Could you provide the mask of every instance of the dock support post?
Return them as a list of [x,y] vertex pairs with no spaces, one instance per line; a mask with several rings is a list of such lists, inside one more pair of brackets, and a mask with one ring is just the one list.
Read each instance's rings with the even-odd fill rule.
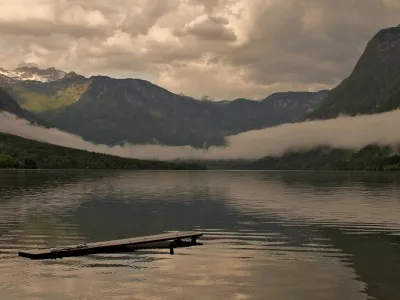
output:
[[171,243],[170,248],[170,255],[174,255],[174,249]]

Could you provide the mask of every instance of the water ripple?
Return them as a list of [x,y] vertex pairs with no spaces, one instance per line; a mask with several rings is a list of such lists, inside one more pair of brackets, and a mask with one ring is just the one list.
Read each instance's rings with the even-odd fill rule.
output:
[[[0,299],[248,299],[295,299],[395,299],[400,293],[400,279],[397,271],[400,267],[400,180],[395,177],[363,175],[262,172],[122,172],[118,173],[82,172],[64,174],[54,171],[37,173],[0,174]],[[17,257],[17,251],[76,244],[179,230],[196,230],[204,233],[203,246],[176,249],[174,257],[166,250],[146,250],[127,253],[101,254],[47,261],[33,261]]]

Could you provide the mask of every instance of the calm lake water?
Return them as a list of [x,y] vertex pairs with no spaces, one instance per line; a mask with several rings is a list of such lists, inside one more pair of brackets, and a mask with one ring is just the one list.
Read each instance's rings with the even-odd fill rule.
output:
[[[400,174],[324,172],[223,172],[219,171],[157,172],[11,171],[0,171],[0,299],[234,299],[238,300],[251,299],[400,299]],[[150,250],[124,254],[95,255],[47,261],[33,261],[16,256],[18,250],[47,247],[144,235],[177,230],[198,230],[204,232],[203,246],[176,249],[174,257],[166,250]]]

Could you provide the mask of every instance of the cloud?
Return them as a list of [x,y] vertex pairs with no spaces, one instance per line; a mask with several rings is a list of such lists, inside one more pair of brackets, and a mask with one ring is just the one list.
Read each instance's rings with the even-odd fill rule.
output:
[[187,34],[191,34],[202,40],[207,40],[225,42],[231,42],[236,41],[236,36],[233,30],[225,26],[230,23],[228,20],[222,17],[216,17],[208,16],[199,22],[192,24],[191,23],[181,35]]
[[208,95],[218,99],[230,99],[238,97],[263,98],[273,92],[297,89],[312,90],[319,88],[329,88],[337,84],[350,73],[370,38],[381,28],[397,25],[400,8],[398,0],[238,0],[67,0],[3,0],[0,15],[0,57],[3,67],[12,68],[23,62],[36,63],[45,68],[52,66],[69,71],[73,70],[84,75],[103,74],[142,74],[155,79],[155,83],[176,92],[198,97]]
[[0,114],[0,131],[52,144],[119,156],[132,158],[165,160],[184,159],[256,159],[268,156],[279,156],[290,150],[308,150],[318,146],[329,146],[337,148],[358,150],[368,145],[373,144],[397,146],[400,142],[400,132],[397,128],[400,124],[400,110],[380,114],[351,117],[339,117],[335,119],[282,125],[275,127],[247,132],[234,136],[227,137],[228,147],[211,147],[207,149],[195,149],[190,146],[178,147],[151,145],[128,145],[111,147],[104,145],[97,145],[84,141],[81,137],[64,132],[57,129],[47,129],[31,125],[25,120],[17,118],[11,114],[5,113]]

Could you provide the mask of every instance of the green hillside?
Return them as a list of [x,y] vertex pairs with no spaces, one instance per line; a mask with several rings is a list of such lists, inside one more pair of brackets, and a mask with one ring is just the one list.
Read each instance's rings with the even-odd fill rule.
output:
[[178,163],[144,160],[131,159],[96,153],[48,144],[8,134],[0,133],[0,168],[53,169],[124,169],[143,170],[148,169],[171,170],[196,169],[204,169],[205,167],[199,164],[182,162]]
[[48,123],[45,122],[34,114],[26,110],[22,109],[15,99],[10,95],[10,93],[0,86],[0,112],[7,112],[12,114],[18,117],[26,120],[30,122],[31,123],[39,125],[45,127],[49,127]]
[[334,149],[323,147],[318,148],[308,151],[293,153],[287,153],[281,157],[268,157],[246,164],[236,165],[244,169],[257,169],[280,170],[342,170],[365,171],[400,171],[400,155],[396,154],[390,147],[381,147],[372,145],[357,151]]
[[14,82],[11,89],[12,95],[19,103],[23,109],[27,110],[34,113],[38,113],[60,109],[72,105],[79,100],[82,95],[87,89],[91,82],[84,77],[71,74],[61,80],[46,82],[24,81],[19,82],[19,81]]

